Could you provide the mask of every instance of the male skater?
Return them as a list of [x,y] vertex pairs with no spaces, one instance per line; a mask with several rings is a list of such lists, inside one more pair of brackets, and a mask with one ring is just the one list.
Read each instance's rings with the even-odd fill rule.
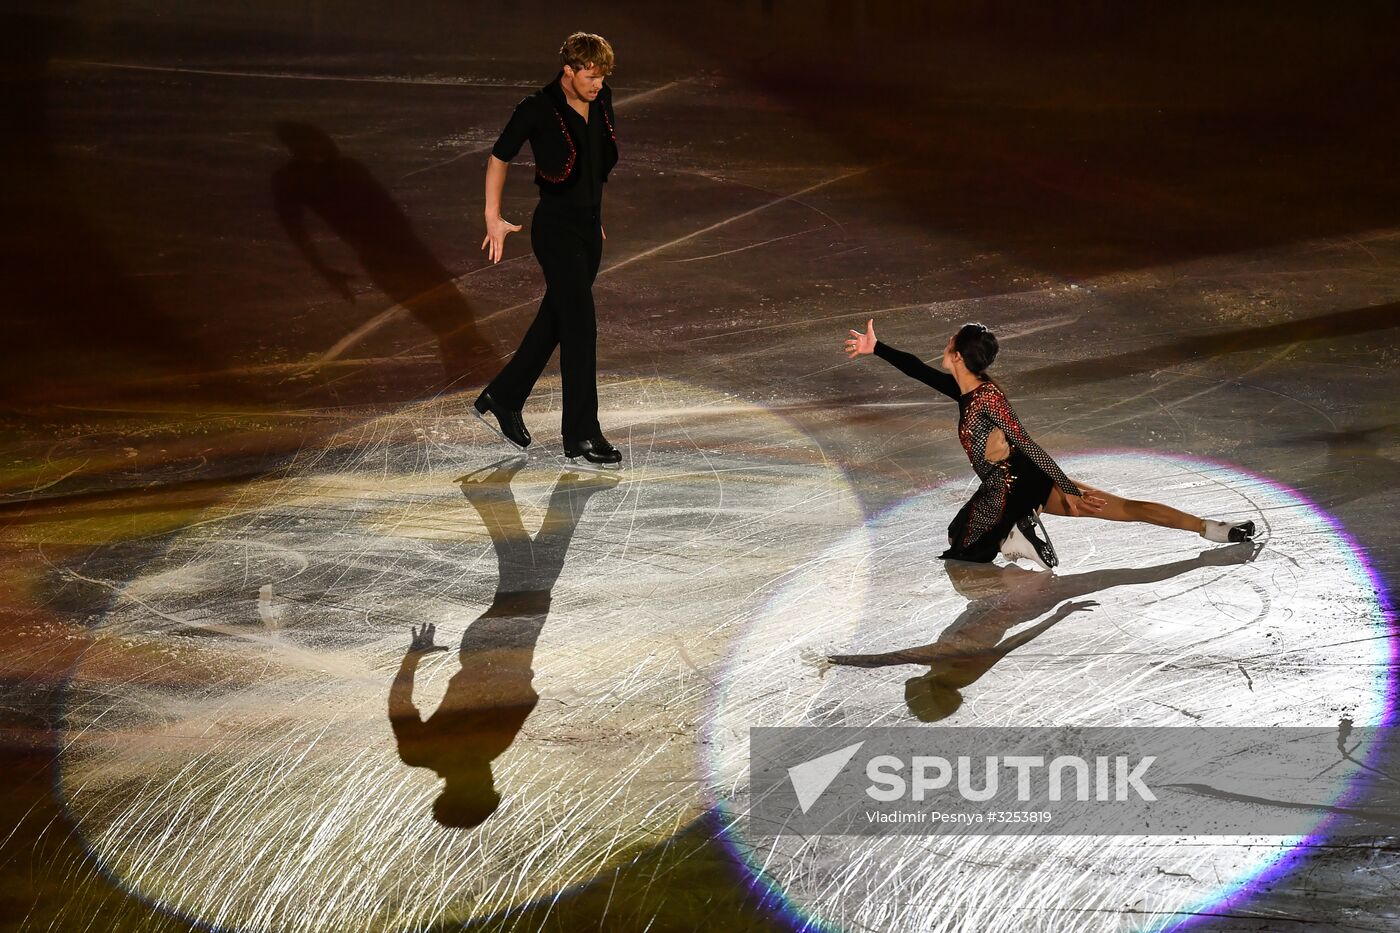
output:
[[531,245],[546,278],[546,293],[535,318],[513,357],[473,403],[478,418],[493,414],[502,436],[523,449],[532,441],[520,411],[556,346],[560,349],[563,411],[561,424],[565,456],[572,460],[580,456],[595,464],[620,464],[622,454],[604,438],[597,418],[596,353],[596,318],[591,286],[599,267],[604,236],[601,220],[602,187],[618,158],[610,89],[603,81],[614,67],[614,52],[606,40],[594,34],[575,32],[560,48],[561,70],[554,81],[520,102],[493,148],[486,170],[484,248],[493,264],[502,258],[506,236],[522,229],[500,217],[501,196],[510,161],[528,138],[536,162],[535,181],[541,195],[532,219]]

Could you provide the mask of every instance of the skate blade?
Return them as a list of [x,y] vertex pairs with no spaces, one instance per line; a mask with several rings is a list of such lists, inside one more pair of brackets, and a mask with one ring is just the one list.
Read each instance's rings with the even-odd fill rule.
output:
[[[1032,531],[1032,535],[1027,536],[1032,548],[1036,550],[1038,560],[1043,563],[1045,569],[1052,570],[1058,566],[1059,562],[1058,556],[1047,530],[1039,514],[1032,512],[1026,519]],[[1045,544],[1043,552],[1035,546],[1037,539]]]
[[505,435],[496,424],[492,423],[485,415],[477,410],[474,405],[469,407],[473,415],[495,435],[517,449],[523,452],[528,448],[520,445]]
[[611,474],[620,473],[623,467],[621,462],[613,464],[600,464],[594,463],[582,457],[575,458],[561,457],[560,464],[573,471],[603,474]]

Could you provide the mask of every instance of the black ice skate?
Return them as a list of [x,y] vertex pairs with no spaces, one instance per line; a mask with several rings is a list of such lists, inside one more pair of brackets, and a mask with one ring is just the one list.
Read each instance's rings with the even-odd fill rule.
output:
[[[499,436],[523,450],[531,443],[532,438],[525,425],[520,411],[508,409],[501,405],[487,392],[483,391],[473,405],[473,412],[478,419]],[[489,413],[494,417],[499,427],[492,424],[485,416]]]
[[605,467],[620,465],[622,458],[622,453],[599,434],[593,438],[576,441],[566,441],[564,445],[564,456],[572,463],[581,457],[590,464]]

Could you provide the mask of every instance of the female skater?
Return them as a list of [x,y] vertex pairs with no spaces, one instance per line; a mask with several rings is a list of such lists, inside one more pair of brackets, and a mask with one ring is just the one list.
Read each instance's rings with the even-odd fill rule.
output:
[[946,342],[942,362],[947,372],[938,371],[911,355],[877,341],[871,318],[864,333],[852,329],[845,348],[849,358],[875,353],[904,373],[956,400],[959,406],[958,437],[982,484],[953,520],[948,529],[949,548],[940,557],[987,563],[999,552],[1012,561],[1023,557],[1049,570],[1059,562],[1039,516],[1041,509],[1060,516],[1091,516],[1109,520],[1141,522],[1196,532],[1209,541],[1224,543],[1251,540],[1255,531],[1253,521],[1234,523],[1205,520],[1158,503],[1125,499],[1073,482],[1025,432],[1000,387],[986,374],[998,351],[997,338],[982,324],[967,323]]

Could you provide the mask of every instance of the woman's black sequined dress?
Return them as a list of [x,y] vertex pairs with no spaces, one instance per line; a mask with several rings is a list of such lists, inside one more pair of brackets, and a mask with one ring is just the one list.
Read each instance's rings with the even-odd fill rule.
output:
[[[1045,504],[1053,485],[1067,495],[1081,495],[1081,490],[1026,433],[1000,386],[988,381],[963,394],[953,376],[927,365],[916,357],[877,341],[874,353],[903,372],[957,401],[960,409],[958,436],[973,468],[982,483],[949,525],[948,532],[949,548],[939,557],[990,563],[1016,522]],[[1000,428],[1012,449],[1009,457],[1000,461],[988,461],[984,454],[988,438],[994,428]]]

